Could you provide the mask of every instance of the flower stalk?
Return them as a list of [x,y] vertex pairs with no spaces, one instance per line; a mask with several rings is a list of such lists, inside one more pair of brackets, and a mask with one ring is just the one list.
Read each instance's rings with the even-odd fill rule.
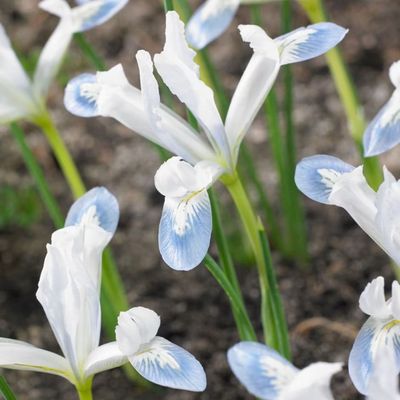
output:
[[[362,139],[367,125],[365,119],[362,108],[356,90],[341,53],[338,48],[332,48],[326,55],[327,61],[338,92],[346,114],[348,121],[350,133],[359,151],[365,167],[365,173],[368,180],[372,187],[376,189],[382,181],[382,175],[378,159],[375,157],[364,158]],[[299,0],[300,4],[307,14],[310,20],[314,23],[329,20],[324,5],[323,0]]]

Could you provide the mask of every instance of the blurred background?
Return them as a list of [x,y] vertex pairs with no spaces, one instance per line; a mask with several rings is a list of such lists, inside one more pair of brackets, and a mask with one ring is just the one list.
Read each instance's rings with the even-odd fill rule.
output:
[[[98,375],[94,382],[94,397],[101,400],[116,399],[251,399],[229,371],[225,355],[228,348],[239,340],[226,297],[203,266],[186,273],[175,272],[163,264],[158,253],[157,232],[163,199],[154,189],[153,178],[160,162],[157,154],[149,143],[115,121],[99,118],[87,120],[70,115],[63,107],[63,87],[72,76],[92,69],[75,45],[71,45],[57,83],[51,87],[49,106],[60,131],[75,159],[88,187],[104,185],[117,196],[121,209],[121,219],[112,247],[132,306],[142,305],[155,310],[162,318],[160,334],[192,352],[205,366],[209,382],[206,393],[195,394],[165,389],[155,392],[141,390],[128,381],[120,369]],[[358,307],[358,297],[368,280],[379,275],[393,278],[388,259],[342,210],[315,203],[305,198],[311,259],[309,269],[304,269],[274,254],[291,334],[294,363],[300,368],[316,360],[346,362],[350,348],[364,318]],[[45,253],[53,228],[24,164],[19,151],[7,127],[0,127],[0,336],[25,340],[37,346],[58,352],[56,342],[35,295]],[[392,0],[331,0],[326,2],[332,21],[351,29],[341,46],[368,117],[372,118],[393,91],[387,73],[389,65],[400,58],[400,3]],[[295,121],[299,157],[322,153],[335,155],[351,163],[359,163],[355,147],[349,135],[345,116],[324,58],[320,57],[294,66],[295,86]],[[144,48],[152,53],[159,52],[164,44],[164,13],[160,0],[131,0],[126,8],[106,24],[90,32],[87,37],[110,67],[121,62],[132,83],[138,86],[138,73],[134,56],[137,50]],[[57,19],[38,9],[36,1],[16,0],[0,0],[0,19],[28,71],[32,71],[40,50],[57,23]],[[236,26],[250,21],[248,8],[242,6],[231,28],[210,47],[210,54],[221,76],[228,93],[232,93],[251,54],[249,48],[240,39]],[[65,380],[48,375],[7,370],[3,372],[19,399],[74,399],[74,389]],[[42,134],[26,123],[28,141],[45,170],[47,178],[65,213],[72,202],[72,197]],[[276,176],[272,164],[263,119],[259,116],[246,139],[253,154],[268,192],[276,199]],[[246,244],[237,246],[238,271],[252,319],[258,321],[259,292],[256,272],[247,253]],[[279,3],[274,1],[263,7],[265,28],[272,37],[279,35]],[[345,372],[333,379],[336,400],[359,399]],[[232,207],[222,187],[218,187],[224,203],[226,230],[234,234],[237,230],[229,217]],[[396,174],[400,171],[399,149],[385,155],[384,162]],[[294,27],[308,24],[307,16],[295,5]],[[281,79],[277,80],[277,92],[281,92]],[[279,203],[273,199],[274,208],[279,209]]]

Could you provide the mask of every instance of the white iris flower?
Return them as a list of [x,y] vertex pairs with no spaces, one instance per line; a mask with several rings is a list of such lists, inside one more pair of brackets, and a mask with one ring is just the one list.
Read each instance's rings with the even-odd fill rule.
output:
[[[203,259],[209,246],[212,227],[210,203],[206,190],[222,175],[234,175],[241,142],[275,81],[281,65],[306,60],[324,53],[343,39],[347,31],[343,28],[331,23],[318,24],[298,29],[273,41],[261,27],[250,25],[243,25],[239,27],[243,40],[249,43],[254,53],[234,93],[225,122],[221,118],[214,100],[213,91],[199,78],[199,66],[193,61],[196,53],[189,47],[185,37],[185,27],[176,12],[168,12],[166,16],[166,42],[162,53],[154,55],[154,63],[149,53],[143,50],[139,51],[136,56],[140,72],[141,91],[128,82],[120,64],[108,71],[81,75],[72,80],[67,87],[65,95],[65,105],[70,112],[85,117],[101,115],[111,117],[148,139],[170,151],[177,156],[162,165],[155,177],[156,188],[166,197],[159,233],[160,251],[165,262],[171,267],[178,270],[189,270],[197,266]],[[160,102],[159,87],[153,72],[154,66],[166,85],[194,115],[201,126],[202,134],[198,133],[187,123]]]
[[2,25],[0,27],[0,123],[5,124],[23,118],[34,120],[40,118],[45,112],[45,101],[49,87],[59,69],[60,65],[70,43],[74,33],[86,31],[106,21],[126,5],[129,0],[101,0],[79,1],[80,5],[71,8],[65,0],[44,0],[39,3],[40,8],[60,17],[60,22],[48,40],[40,55],[32,81],[28,76],[13,50],[9,39]]
[[116,228],[119,216],[118,202],[105,188],[94,188],[74,204],[68,215],[65,227],[53,233],[51,243],[47,247],[47,253],[39,282],[37,297],[44,310],[63,355],[47,351],[17,340],[0,338],[0,367],[21,370],[28,370],[58,375],[70,381],[80,391],[90,390],[93,377],[97,373],[117,367],[129,362],[143,378],[157,384],[173,388],[194,391],[203,391],[206,386],[206,378],[203,368],[192,355],[180,347],[157,335],[160,324],[160,318],[154,311],[141,307],[135,307],[119,315],[116,330],[116,341],[100,345],[101,314],[100,295],[102,252],[111,239]]

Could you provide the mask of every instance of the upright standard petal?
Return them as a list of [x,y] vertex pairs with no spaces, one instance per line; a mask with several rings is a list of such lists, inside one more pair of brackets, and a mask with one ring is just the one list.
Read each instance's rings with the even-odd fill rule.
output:
[[155,177],[155,184],[158,191],[166,197],[162,213],[159,230],[159,248],[162,256],[167,265],[176,270],[191,270],[201,263],[207,252],[210,244],[212,224],[211,206],[207,191],[208,187],[216,180],[220,172],[215,165],[205,162],[200,162],[194,167],[177,157],[173,157],[161,166]]
[[66,359],[54,353],[38,348],[27,343],[16,340],[0,338],[0,367],[3,368],[32,371],[46,373],[61,376],[73,382],[74,378],[72,372]]
[[291,32],[274,39],[279,49],[280,55],[280,61],[281,65],[289,64],[314,58],[323,54],[341,42],[347,33],[348,30],[338,25],[328,22],[323,22],[304,27],[299,28]]
[[400,143],[400,88],[395,90],[389,101],[385,104],[368,126],[363,136],[364,154],[367,157],[375,156],[383,153],[391,149]]
[[202,49],[215,39],[219,37],[228,27],[232,21],[239,6],[241,0],[206,0],[196,11],[187,24],[186,35],[189,44],[196,49]]
[[65,226],[92,224],[97,225],[109,233],[114,234],[118,225],[119,217],[119,207],[118,202],[114,195],[105,188],[103,187],[97,187],[90,190],[76,201],[71,207],[67,215]]
[[295,175],[295,181],[298,188],[301,192],[311,199],[315,201],[327,204],[330,204],[329,197],[334,186],[342,174],[348,173],[354,170],[354,167],[335,157],[324,155],[316,155],[314,156],[306,157],[297,164]]
[[188,47],[184,33],[184,25],[176,12],[168,12],[166,18],[166,42],[163,51],[155,56],[154,60],[157,70],[162,78],[173,94],[175,94],[191,111],[196,117],[206,134],[215,151],[220,154],[227,163],[227,167],[231,167],[230,154],[228,142],[225,133],[225,129],[214,100],[214,95],[211,89],[203,82],[199,79],[199,68],[193,59],[196,53]]
[[27,75],[19,61],[12,47],[9,39],[2,25],[0,23],[0,103],[1,107],[0,114],[0,122],[4,123],[12,121],[19,118],[32,116],[39,112],[40,108],[33,95],[31,88],[31,83]]
[[243,25],[239,27],[243,40],[249,43],[253,49],[254,53],[241,78],[233,96],[226,119],[225,126],[234,163],[236,163],[239,151],[240,144],[274,83],[279,70],[279,55],[277,47],[274,42],[260,27],[252,25]]
[[[400,369],[400,343],[399,339],[400,331],[398,316],[398,287],[393,284],[392,299],[387,302],[387,307],[390,313],[382,313],[379,306],[375,309],[368,307],[367,311],[371,315],[361,329],[353,345],[349,359],[349,373],[353,383],[359,392],[363,394],[368,394],[368,390],[371,382],[371,376],[376,369],[376,361],[383,354],[391,353],[396,359],[396,374]],[[377,292],[380,292],[378,303],[383,293],[384,289],[380,281],[374,280],[367,288],[367,292],[363,291],[362,298],[368,292],[370,297],[370,302],[377,297]],[[375,293],[370,293],[375,285]],[[360,297],[360,305],[363,301]]]
[[150,381],[159,385],[177,389],[199,392],[205,391],[206,386],[206,375],[201,365],[194,356],[182,348],[161,337],[156,336],[150,343],[143,345],[137,353],[128,358],[133,367],[145,378]]
[[99,286],[101,270],[101,254],[111,235],[99,227],[92,224],[88,225],[66,227],[55,232],[52,237],[52,244],[47,247],[47,254],[38,287],[37,297],[43,308],[58,342],[64,354],[68,360],[78,380],[82,378],[84,365],[89,354],[99,345],[101,314],[99,296]]
[[379,318],[384,319],[389,317],[391,313],[390,308],[386,302],[385,298],[384,289],[384,277],[378,277],[369,283],[368,283],[366,287],[360,296],[359,303],[359,307],[365,314]]
[[293,380],[300,371],[275,351],[262,344],[253,342],[240,342],[228,350],[228,360],[230,367],[237,378],[246,388],[251,394],[262,399],[269,400],[274,400],[281,399],[282,392]]
[[98,72],[96,76],[85,74],[71,80],[67,87],[64,99],[64,103],[68,111],[79,116],[90,117],[100,115],[104,117],[111,117],[144,137],[174,153],[184,157],[191,162],[195,163],[203,159],[211,159],[215,158],[213,151],[197,134],[192,128],[177,115],[161,104],[159,114],[161,119],[159,122],[163,135],[154,130],[154,126],[149,121],[149,117],[143,95],[138,89],[130,85],[120,64],[107,71],[103,72]]

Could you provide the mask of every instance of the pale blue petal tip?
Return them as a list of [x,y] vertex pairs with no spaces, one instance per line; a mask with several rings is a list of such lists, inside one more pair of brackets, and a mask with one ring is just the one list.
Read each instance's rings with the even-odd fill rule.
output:
[[227,356],[230,367],[237,378],[250,393],[259,398],[269,400],[274,400],[278,398],[280,389],[277,385],[284,377],[274,375],[273,371],[284,370],[271,368],[269,373],[266,367],[268,360],[273,361],[273,364],[279,363],[294,373],[298,370],[293,365],[275,351],[265,345],[254,342],[240,342],[229,349]]
[[[95,13],[91,15],[83,21],[79,31],[86,31],[95,27],[102,24],[107,21],[111,18],[118,12],[127,4],[129,0],[103,0],[99,2],[99,6]],[[89,3],[87,0],[80,3]]]
[[234,17],[237,9],[237,7],[225,7],[220,11],[211,16],[204,17],[204,10],[205,4],[203,4],[196,12],[187,24],[186,31],[186,37],[190,46],[199,50],[207,46],[211,42],[217,38],[228,28]]
[[175,228],[176,224],[176,207],[170,204],[167,198],[163,210],[159,228],[159,249],[164,262],[170,267],[176,270],[187,271],[193,269],[201,263],[205,256],[210,245],[212,226],[212,219],[210,203],[207,192],[195,196],[197,197],[201,196],[200,200],[196,201],[197,205],[193,207],[193,213],[188,217],[184,231],[178,234]]
[[[397,116],[391,112],[392,105],[390,101],[384,106],[368,126],[364,134],[363,139],[364,153],[365,157],[372,157],[387,152],[400,143],[400,104],[399,102]],[[388,112],[392,114],[392,118],[387,116]]]
[[301,192],[311,199],[320,203],[329,204],[329,198],[334,182],[334,178],[340,176],[341,174],[351,172],[354,168],[354,167],[333,156],[325,155],[314,155],[316,156],[307,157],[297,164],[295,175],[295,181],[298,188]]
[[367,394],[368,382],[370,376],[373,371],[373,364],[371,352],[371,347],[374,334],[373,323],[370,318],[361,329],[354,343],[350,353],[348,367],[351,380],[359,392],[365,395]]
[[91,96],[88,94],[83,94],[82,85],[89,84],[95,85],[97,82],[96,75],[94,74],[84,73],[72,79],[68,84],[65,90],[64,99],[64,104],[67,110],[71,113],[78,116],[83,117],[90,117],[97,116],[98,114],[97,100],[95,96]]
[[[308,60],[322,55],[342,41],[348,31],[348,30],[336,24],[329,22],[323,22],[308,26],[307,29],[312,29],[314,30],[304,42],[298,44],[297,47],[292,50],[292,58],[291,62],[299,62]],[[290,36],[291,33],[277,38],[278,41],[286,36]]]
[[93,206],[94,214],[98,221],[100,227],[113,234],[115,233],[119,219],[119,207],[118,202],[114,195],[109,192],[105,187],[97,187],[90,190],[84,195],[74,202],[69,211],[65,222],[65,226],[71,226],[80,224],[82,219]]
[[[148,360],[144,355],[139,358],[131,361],[133,366],[143,377],[151,382],[159,385],[176,389],[185,390],[196,392],[202,392],[206,389],[207,381],[204,369],[194,356],[182,348],[164,339],[162,339],[162,352],[159,357],[150,356]],[[167,362],[163,362],[171,359],[172,363]]]

